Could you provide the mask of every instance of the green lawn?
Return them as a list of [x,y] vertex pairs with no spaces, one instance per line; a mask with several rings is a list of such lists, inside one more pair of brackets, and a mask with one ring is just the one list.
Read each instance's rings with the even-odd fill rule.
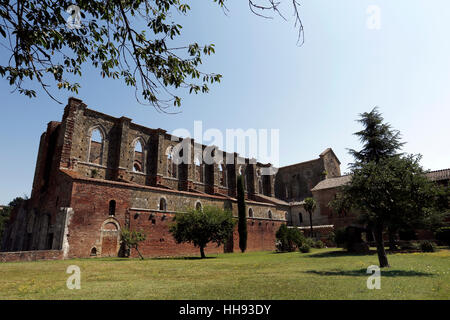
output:
[[[388,256],[392,267],[381,272],[381,290],[369,290],[366,286],[367,275],[366,270],[368,266],[378,263],[376,254],[370,255],[349,255],[339,249],[314,249],[310,254],[261,252],[210,255],[208,259],[186,259],[176,258],[139,260],[133,259],[81,259],[61,261],[47,261],[12,263],[0,263],[0,299],[450,299],[450,250],[441,249],[438,253],[426,253],[394,254]],[[78,265],[81,270],[81,290],[69,290],[66,286],[67,277],[66,268],[70,265]]]

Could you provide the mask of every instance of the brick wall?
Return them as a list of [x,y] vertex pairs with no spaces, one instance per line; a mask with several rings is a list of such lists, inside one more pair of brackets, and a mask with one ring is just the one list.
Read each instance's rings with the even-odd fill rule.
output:
[[7,252],[0,252],[0,262],[10,262],[25,261],[48,260],[55,260],[62,259],[62,251],[58,250],[38,250],[34,251],[29,251]]
[[[147,234],[147,238],[140,246],[141,253],[146,256],[164,256],[197,254],[198,249],[189,244],[176,244],[168,230],[176,211],[183,211],[189,208],[194,208],[199,201],[204,206],[210,205],[225,208],[230,203],[234,216],[237,216],[237,206],[235,202],[219,196],[214,196],[160,189],[149,187],[144,188],[123,183],[89,179],[75,180],[72,193],[71,206],[74,212],[69,227],[69,250],[68,257],[89,257],[93,248],[101,256],[108,255],[114,243],[114,234],[105,227],[108,223],[115,225],[118,231],[128,225],[130,229],[143,231]],[[274,205],[266,204],[253,201],[249,201],[247,207],[253,210],[253,219],[249,219],[248,250],[274,250],[275,234],[285,217],[285,211],[279,209]],[[218,248],[211,244],[206,249],[206,253],[219,252],[224,252],[223,246]],[[112,199],[116,202],[114,216],[110,216],[109,203]],[[160,210],[159,205],[161,197],[166,200],[167,206],[165,211]],[[120,249],[116,234],[116,253]],[[233,246],[238,250],[238,240]],[[273,218],[269,220],[269,209]],[[234,238],[238,239],[236,230]]]

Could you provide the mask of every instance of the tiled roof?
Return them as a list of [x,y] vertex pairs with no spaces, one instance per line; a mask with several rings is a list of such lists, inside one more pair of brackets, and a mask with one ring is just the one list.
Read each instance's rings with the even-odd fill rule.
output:
[[[311,191],[314,191],[326,189],[338,187],[348,183],[351,179],[351,175],[347,175],[338,177],[326,179],[319,182]],[[450,179],[450,169],[443,169],[429,172],[425,174],[430,180],[435,181],[446,180]]]
[[291,201],[293,202],[289,202],[290,207],[291,206],[303,205],[306,203],[303,201]]
[[265,202],[267,202],[280,205],[288,205],[290,204],[280,199],[264,195],[260,194],[255,194],[257,195],[254,195],[255,200]]
[[[334,225],[313,225],[313,229],[330,228],[334,228]],[[309,230],[310,228],[310,226],[301,226],[296,228],[301,229],[305,229]]]
[[334,178],[329,178],[321,181],[310,191],[315,191],[325,189],[333,188],[341,186],[351,181],[351,175],[344,175],[346,176],[342,176]]
[[450,169],[444,169],[440,170],[433,171],[426,173],[426,175],[429,179],[433,181],[446,180],[450,179]]

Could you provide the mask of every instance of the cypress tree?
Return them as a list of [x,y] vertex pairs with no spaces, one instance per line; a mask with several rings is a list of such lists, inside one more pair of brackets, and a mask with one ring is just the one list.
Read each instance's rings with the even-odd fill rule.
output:
[[242,253],[246,251],[247,245],[247,232],[246,209],[245,201],[244,180],[242,175],[239,175],[237,181],[237,190],[238,212],[238,224],[239,242],[239,246]]

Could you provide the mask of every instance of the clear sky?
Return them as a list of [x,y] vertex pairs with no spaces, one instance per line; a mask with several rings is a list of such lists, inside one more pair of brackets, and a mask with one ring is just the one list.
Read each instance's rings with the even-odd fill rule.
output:
[[[301,0],[301,15],[305,28],[305,44],[301,47],[296,46],[296,31],[293,27],[292,11],[282,7],[289,22],[277,18],[272,20],[262,19],[251,14],[246,1],[228,1],[229,14],[225,15],[212,1],[191,1],[191,14],[181,19],[183,26],[182,40],[216,44],[216,54],[205,59],[201,70],[223,74],[222,82],[211,87],[210,94],[186,95],[179,115],[158,114],[153,108],[139,105],[134,98],[134,91],[120,81],[104,80],[92,68],[87,68],[80,82],[82,86],[78,95],[90,108],[116,116],[127,116],[137,123],[154,128],[163,128],[171,132],[178,128],[193,129],[195,119],[203,121],[203,129],[216,128],[224,131],[228,128],[280,129],[280,166],[317,158],[326,147],[332,147],[342,163],[340,170],[344,173],[352,159],[345,148],[360,148],[359,142],[352,134],[361,128],[355,120],[360,113],[378,106],[387,121],[400,131],[406,144],[403,151],[423,154],[422,164],[425,169],[441,169],[450,167],[449,139],[450,135],[450,0]],[[30,195],[40,136],[49,121],[61,119],[64,106],[57,104],[40,91],[36,100],[13,93],[6,80],[0,82],[1,101],[0,151],[0,204],[6,204],[16,196]],[[369,5],[377,5],[381,10],[381,29],[369,30],[366,23],[369,16],[366,11]],[[70,94],[59,90],[57,98],[66,101]],[[5,53],[1,52],[0,58],[4,61]]]

